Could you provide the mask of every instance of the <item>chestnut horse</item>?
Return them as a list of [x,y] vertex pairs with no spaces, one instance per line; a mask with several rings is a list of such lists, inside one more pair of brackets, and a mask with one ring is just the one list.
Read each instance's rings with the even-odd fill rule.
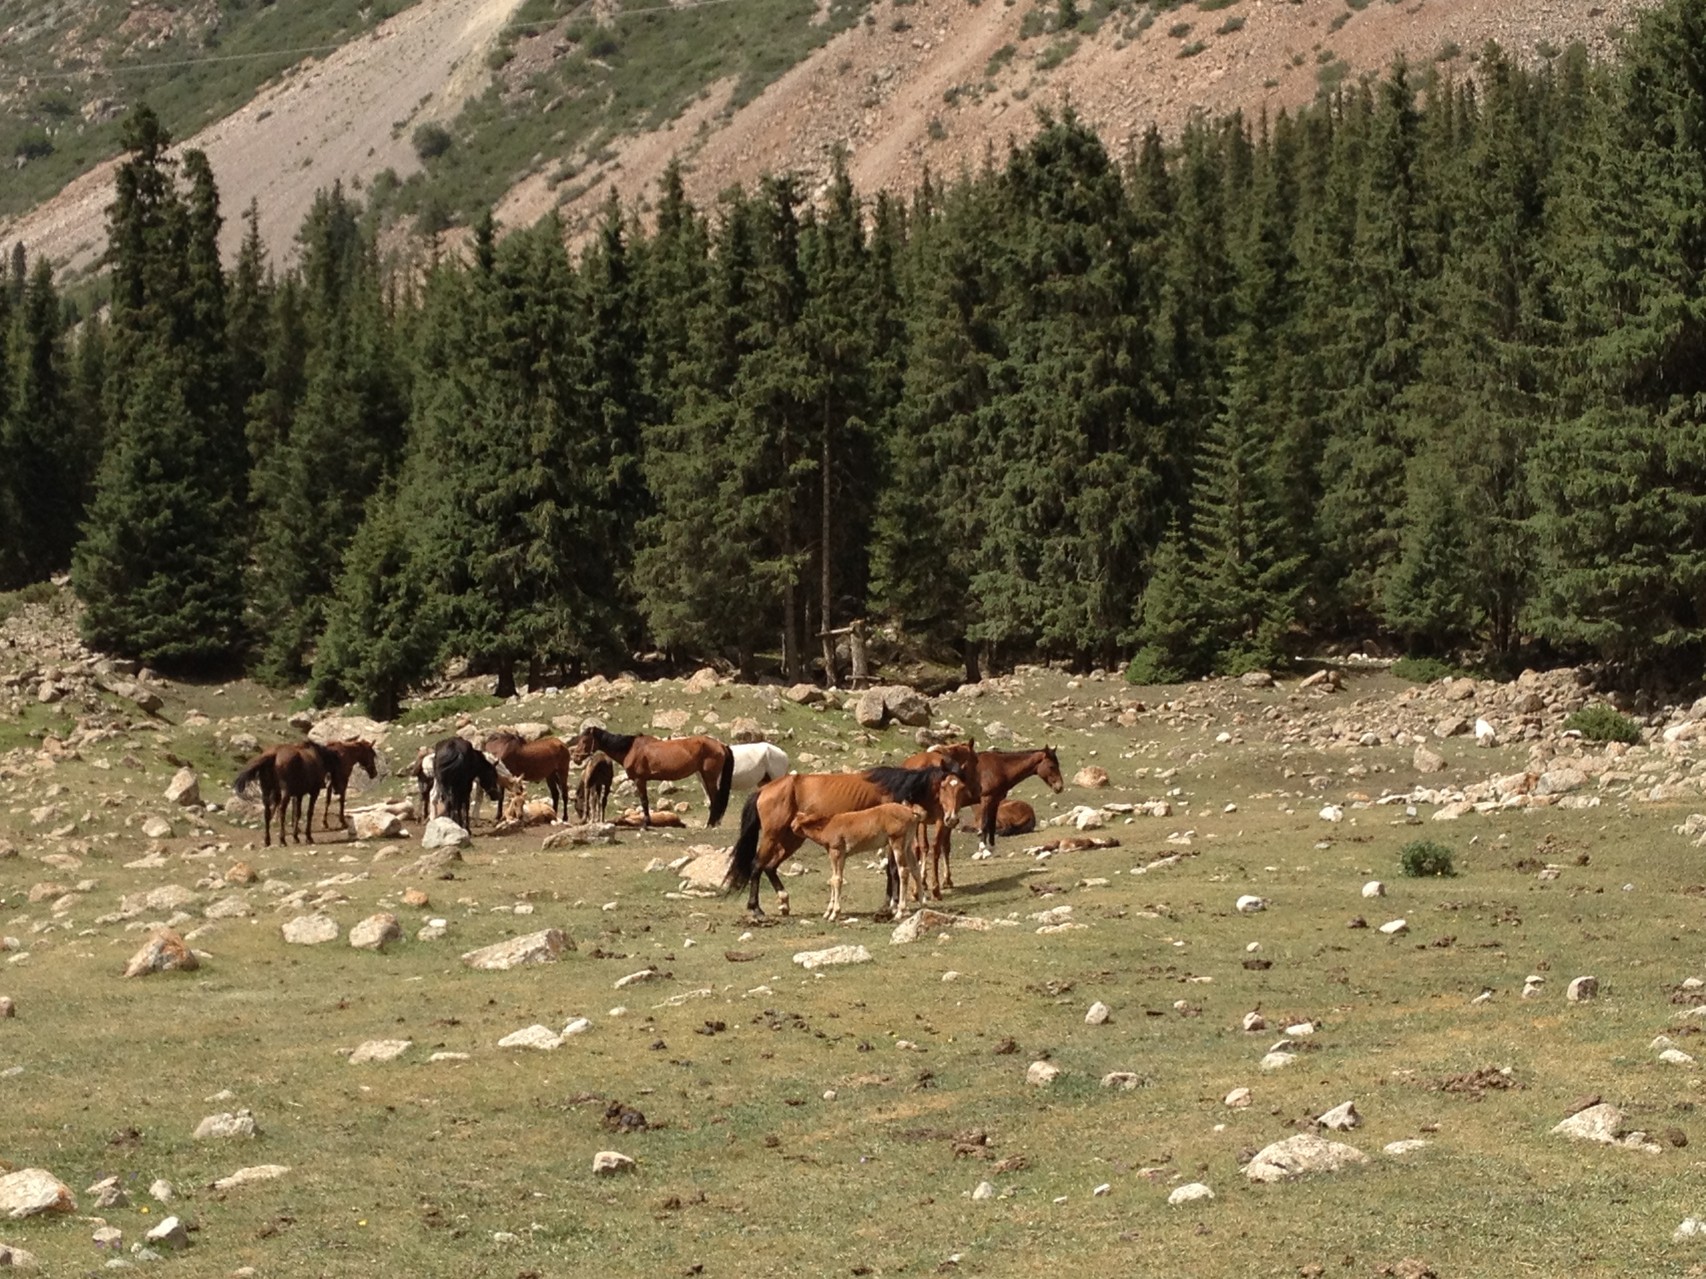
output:
[[347,827],[348,823],[345,813],[345,803],[349,782],[355,767],[359,765],[371,779],[376,776],[377,766],[374,744],[363,739],[346,739],[325,744],[336,761],[327,779],[323,826],[330,828],[330,810],[333,793],[338,797],[340,825]]
[[313,821],[315,804],[327,778],[336,766],[337,756],[326,747],[311,741],[274,745],[254,758],[237,774],[234,783],[235,792],[241,796],[251,782],[258,781],[261,788],[264,814],[264,845],[271,846],[270,830],[273,813],[278,811],[281,844],[287,842],[284,809],[294,801],[292,827],[298,843],[302,842],[302,801],[305,796],[308,801],[307,843],[313,843]]
[[[901,766],[907,768],[946,767],[956,768],[967,785],[966,805],[980,803],[981,793],[978,781],[978,756],[973,739],[969,738],[965,742],[935,747],[908,757]],[[928,844],[932,899],[941,900],[943,885],[952,889],[951,864],[951,823],[938,823]]]
[[1064,789],[1064,781],[1054,747],[1025,751],[983,751],[978,753],[978,771],[981,796],[979,811],[979,848],[973,855],[973,859],[986,859],[994,855],[998,810],[1008,792],[1032,774],[1044,781],[1056,795]]
[[[518,778],[524,781],[546,780],[551,798],[554,818],[561,820],[567,819],[570,803],[569,779],[572,766],[571,747],[557,737],[545,736],[530,742],[512,732],[495,732],[486,738],[485,751],[494,756]],[[500,792],[497,819],[502,820],[504,800]]]
[[[763,915],[759,902],[759,874],[767,876],[776,893],[781,914],[789,914],[789,900],[776,869],[800,847],[805,837],[795,826],[796,819],[829,816],[871,808],[889,801],[923,807],[927,820],[941,820],[961,806],[967,784],[956,774],[944,768],[908,769],[886,767],[859,773],[789,775],[765,784],[746,801],[725,884],[733,891],[749,887],[748,910],[755,918]],[[891,897],[898,893],[891,885]]]
[[901,910],[900,869],[904,868],[906,880],[912,884],[915,896],[921,896],[922,886],[915,846],[919,827],[926,815],[923,808],[914,804],[884,803],[871,808],[827,816],[797,815],[792,824],[794,831],[823,846],[829,855],[831,868],[828,905],[823,918],[833,921],[839,917],[844,865],[848,855],[886,847],[889,872],[888,914],[897,917]]
[[576,742],[575,757],[582,760],[599,750],[621,765],[629,778],[636,784],[645,827],[651,824],[647,784],[653,780],[675,780],[697,775],[703,785],[709,805],[707,827],[715,827],[723,817],[730,793],[734,762],[732,748],[708,735],[663,740],[647,735],[620,735],[595,727],[585,728]]
[[577,788],[575,803],[577,817],[583,824],[592,821],[594,810],[600,823],[606,820],[608,802],[613,780],[614,766],[609,757],[600,752],[596,752],[586,760]]

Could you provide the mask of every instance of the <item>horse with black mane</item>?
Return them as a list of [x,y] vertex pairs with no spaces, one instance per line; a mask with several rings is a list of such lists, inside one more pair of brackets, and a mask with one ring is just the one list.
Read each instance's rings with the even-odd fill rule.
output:
[[334,765],[327,778],[323,824],[330,829],[330,813],[332,796],[337,794],[340,826],[348,826],[345,804],[349,783],[355,768],[359,765],[371,779],[377,775],[377,762],[374,744],[364,739],[351,738],[325,744],[334,757]]
[[651,824],[647,784],[653,780],[676,780],[697,775],[701,781],[709,804],[707,827],[716,827],[726,811],[733,776],[734,754],[729,745],[707,735],[662,740],[645,734],[621,735],[591,725],[583,730],[576,743],[575,758],[582,760],[599,750],[621,765],[629,778],[634,782],[640,802],[645,827]]
[[1064,788],[1064,780],[1057,755],[1052,745],[1038,749],[1013,751],[986,750],[978,753],[979,800],[979,848],[973,855],[974,860],[988,859],[994,855],[999,809],[1008,792],[1034,774],[1058,795]]
[[264,844],[270,846],[272,817],[276,810],[279,818],[281,844],[287,841],[285,810],[294,800],[292,829],[298,843],[302,842],[302,800],[308,800],[307,842],[313,843],[314,809],[322,786],[338,764],[338,757],[326,747],[309,739],[299,743],[285,743],[272,746],[248,762],[233,781],[235,792],[241,796],[252,782],[258,782],[261,788],[264,816]]
[[[959,809],[967,786],[956,767],[915,769],[880,767],[857,773],[788,775],[766,784],[752,794],[744,807],[726,884],[733,890],[749,887],[748,912],[757,918],[763,915],[759,902],[759,874],[768,877],[777,896],[781,914],[789,913],[789,897],[776,870],[806,839],[795,822],[872,808],[885,803],[915,804],[924,810],[927,820],[942,820]],[[891,868],[890,900],[898,900],[898,868]]]
[[477,783],[489,798],[498,803],[504,790],[518,789],[521,784],[505,766],[464,738],[455,736],[437,742],[433,754],[433,790],[444,810],[443,814],[465,829],[470,825],[470,806],[473,787]]

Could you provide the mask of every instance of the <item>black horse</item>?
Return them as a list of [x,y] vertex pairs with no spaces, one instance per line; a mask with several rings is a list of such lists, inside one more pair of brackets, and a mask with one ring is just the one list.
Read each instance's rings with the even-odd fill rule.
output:
[[434,788],[444,807],[444,814],[466,830],[470,825],[470,806],[473,786],[477,782],[488,797],[497,803],[507,782],[495,761],[464,738],[450,737],[436,744],[433,755],[433,772]]

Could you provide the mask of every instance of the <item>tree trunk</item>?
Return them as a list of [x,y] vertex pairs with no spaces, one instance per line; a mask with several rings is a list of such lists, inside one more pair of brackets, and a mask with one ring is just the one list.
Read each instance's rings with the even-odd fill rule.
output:
[[539,657],[529,657],[527,669],[527,687],[530,692],[537,692],[544,687],[543,667]]
[[828,634],[833,625],[832,515],[831,511],[832,477],[829,396],[825,394],[821,438],[821,490],[820,497],[821,519],[819,558],[820,562],[820,613],[818,630],[821,636],[825,682],[826,687],[836,687],[838,678],[834,636]]
[[494,697],[507,698],[516,696],[515,671],[515,658],[506,655],[498,661],[497,681],[494,691]]
[[976,683],[981,681],[982,676],[980,670],[978,650],[976,645],[966,639],[962,638],[959,645],[968,682]]

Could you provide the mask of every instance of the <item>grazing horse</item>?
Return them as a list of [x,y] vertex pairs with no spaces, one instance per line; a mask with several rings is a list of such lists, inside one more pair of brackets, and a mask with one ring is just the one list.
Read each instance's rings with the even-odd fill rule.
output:
[[844,865],[847,855],[887,847],[889,872],[888,914],[896,917],[901,910],[900,867],[919,895],[923,892],[915,845],[926,811],[916,804],[885,803],[866,809],[831,815],[799,815],[792,822],[793,831],[823,846],[829,854],[831,868],[828,905],[823,918],[830,920],[839,918]]
[[[559,738],[546,736],[530,742],[513,733],[496,731],[486,739],[485,751],[494,756],[517,777],[524,781],[546,780],[552,802],[553,816],[559,820],[567,819],[570,801],[569,779],[572,765],[570,746]],[[500,794],[498,813],[500,821],[503,814],[503,800]]]
[[647,783],[652,780],[675,780],[697,775],[703,785],[709,805],[707,827],[716,827],[726,810],[733,775],[734,757],[731,747],[707,735],[663,740],[646,735],[619,735],[594,727],[585,728],[576,742],[575,756],[581,760],[600,750],[621,766],[636,786],[645,826],[651,825]]
[[778,747],[767,742],[733,744],[731,748],[734,758],[731,790],[749,790],[787,774],[790,770],[789,756]]
[[600,752],[596,752],[586,760],[578,783],[575,803],[577,818],[583,823],[591,821],[595,810],[600,824],[606,820],[609,797],[613,782],[614,766],[609,757]]
[[[978,782],[978,756],[973,739],[969,738],[965,742],[935,747],[909,757],[900,765],[906,768],[949,767],[957,770],[967,785],[966,805],[975,804],[981,801],[981,792]],[[942,886],[952,889],[951,862],[951,823],[938,823],[929,842],[930,866],[933,898],[940,901]]]
[[335,765],[327,780],[323,826],[330,828],[330,810],[333,793],[338,797],[340,826],[348,826],[345,808],[347,789],[355,767],[359,765],[371,779],[377,775],[377,765],[374,744],[363,739],[347,739],[325,744],[335,759]]
[[420,820],[427,821],[433,816],[431,800],[435,785],[434,764],[434,747],[422,746],[418,750],[415,762],[410,774],[416,781],[420,805]]
[[1056,795],[1064,789],[1064,781],[1054,747],[1025,751],[983,751],[978,753],[978,770],[981,798],[978,816],[979,832],[979,848],[973,855],[973,859],[986,859],[994,855],[998,811],[1008,792],[1032,774],[1044,781]]
[[307,842],[313,843],[314,806],[327,777],[335,768],[337,757],[327,748],[311,741],[274,745],[251,760],[234,778],[234,789],[241,796],[252,782],[258,781],[261,789],[264,814],[264,845],[271,846],[270,830],[273,813],[278,811],[281,844],[287,842],[284,809],[294,801],[292,829],[298,843],[303,842],[301,818],[303,797],[308,799]]
[[804,837],[795,827],[795,818],[829,816],[871,808],[886,802],[918,804],[927,816],[957,812],[966,784],[956,774],[941,768],[920,769],[878,768],[859,773],[788,775],[768,783],[753,793],[745,805],[726,883],[731,890],[749,889],[748,912],[757,918],[763,915],[759,902],[759,874],[769,878],[783,916],[789,913],[789,900],[776,869],[801,846]]
[[435,746],[433,756],[434,792],[444,809],[443,813],[465,829],[469,828],[471,793],[476,781],[489,798],[498,801],[503,791],[519,789],[520,783],[506,767],[461,736],[443,739]]

